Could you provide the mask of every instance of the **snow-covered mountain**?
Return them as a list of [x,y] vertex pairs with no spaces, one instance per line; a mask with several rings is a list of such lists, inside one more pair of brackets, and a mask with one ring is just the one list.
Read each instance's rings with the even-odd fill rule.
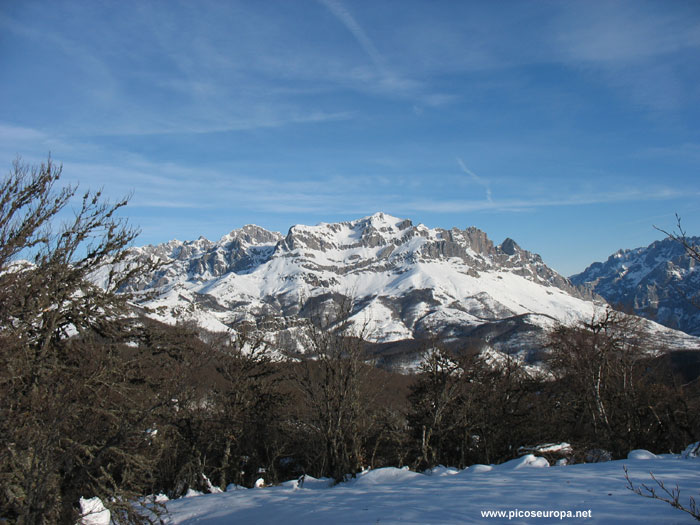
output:
[[[582,272],[569,278],[574,284],[588,287],[604,298],[611,304],[631,307],[637,315],[649,318],[669,327],[681,330],[690,334],[700,336],[700,270],[696,262],[686,254],[684,247],[679,243],[671,239],[664,239],[653,243],[648,246],[629,250],[621,250],[613,254],[604,262],[597,262],[591,265]],[[687,240],[693,245],[700,245],[700,237],[692,237]]]
[[[510,352],[534,348],[546,329],[558,321],[565,323],[591,317],[597,307],[591,296],[545,265],[539,256],[523,250],[510,238],[496,246],[483,232],[475,228],[433,229],[381,213],[353,221],[312,226],[294,225],[286,236],[251,225],[235,230],[215,242],[203,238],[186,242],[176,241],[134,249],[134,257],[161,261],[163,267],[133,283],[131,289],[156,291],[156,297],[144,302],[163,321],[192,320],[211,330],[225,330],[245,322],[265,326],[278,334],[278,343],[291,342],[298,319],[332,309],[333,305],[352,302],[351,318],[382,351],[390,355],[399,341],[416,340],[432,334],[450,338],[473,338],[490,343],[494,348]],[[661,330],[660,334],[673,338],[678,334]]]

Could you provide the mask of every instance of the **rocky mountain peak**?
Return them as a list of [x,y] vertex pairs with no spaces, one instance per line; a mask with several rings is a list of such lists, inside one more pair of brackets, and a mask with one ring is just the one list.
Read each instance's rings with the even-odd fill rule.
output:
[[315,226],[297,225],[291,227],[281,247],[285,251],[306,250],[326,252],[330,250],[345,250],[357,248],[374,248],[381,247],[391,244],[398,245],[414,233],[415,228],[410,220],[397,218],[379,211],[373,215],[352,221],[337,223],[321,223]]
[[510,238],[506,238],[502,243],[500,247],[501,251],[510,256],[514,255],[518,251],[520,251],[520,247],[514,240]]
[[275,243],[281,240],[283,237],[280,233],[269,231],[259,226],[253,224],[249,224],[233,231],[221,238],[220,242],[224,243],[236,240],[247,244],[256,245]]
[[486,255],[492,254],[494,251],[494,245],[485,232],[473,226],[467,228],[464,231],[470,246],[475,252]]

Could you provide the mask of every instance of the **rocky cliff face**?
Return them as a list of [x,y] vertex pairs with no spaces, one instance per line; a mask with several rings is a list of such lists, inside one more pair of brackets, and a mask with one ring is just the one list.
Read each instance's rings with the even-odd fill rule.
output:
[[[604,262],[596,262],[581,273],[571,277],[571,281],[578,285],[587,286],[612,304],[629,308],[639,315],[656,321],[669,327],[681,330],[687,333],[700,336],[700,272],[696,261],[687,256],[682,245],[670,239],[654,242],[646,247],[629,250],[621,250],[612,255]],[[700,237],[693,237],[688,240],[695,245],[700,244]]]
[[543,263],[540,257],[519,247],[511,238],[496,246],[485,233],[475,228],[433,229],[381,213],[353,221],[313,226],[295,225],[285,236],[250,225],[234,231],[215,242],[202,239],[185,242],[176,241],[133,249],[133,257],[157,260],[163,264],[159,270],[131,284],[132,289],[156,292],[156,297],[143,302],[161,319],[170,322],[189,318],[212,330],[234,328],[242,322],[260,324],[278,333],[280,341],[290,340],[299,318],[330,313],[342,305],[350,305],[348,315],[370,340],[383,344],[435,335],[453,339],[475,337],[494,340],[494,345],[507,351],[522,351],[555,322],[572,322],[583,318],[590,319],[596,308],[591,293],[585,293]]

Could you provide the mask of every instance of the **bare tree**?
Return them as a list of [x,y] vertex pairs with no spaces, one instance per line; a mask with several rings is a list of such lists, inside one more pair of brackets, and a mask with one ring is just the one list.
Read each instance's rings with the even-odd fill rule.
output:
[[479,346],[471,346],[460,352],[451,353],[434,341],[421,366],[417,379],[411,389],[411,409],[408,419],[418,450],[416,455],[415,468],[422,469],[440,464],[448,464],[462,467],[474,462],[498,462],[513,458],[518,445],[533,438],[527,423],[531,419],[533,386],[531,379],[517,360],[506,355],[497,361],[490,361]]
[[307,323],[306,336],[309,346],[295,370],[293,381],[301,395],[306,409],[302,419],[321,445],[321,472],[332,477],[338,482],[343,481],[347,475],[353,476],[361,469],[364,460],[363,445],[369,419],[366,410],[366,384],[369,366],[365,364],[364,328],[354,328],[350,320],[351,302],[342,304],[328,315],[320,313]]
[[211,340],[205,347],[209,362],[196,377],[188,396],[164,420],[169,452],[165,454],[160,466],[164,471],[163,489],[172,497],[180,497],[190,488],[208,492],[210,480],[223,489],[230,483],[251,487],[263,471],[272,481],[276,481],[274,472],[278,422],[277,411],[284,401],[278,390],[280,374],[272,359],[262,336],[241,330],[234,342],[224,336]]
[[414,464],[415,469],[421,470],[444,462],[452,464],[445,456],[445,449],[452,448],[445,445],[456,431],[461,440],[470,423],[463,419],[464,387],[462,380],[463,370],[457,361],[434,341],[428,349],[420,366],[418,381],[412,386],[410,398],[413,407],[409,415],[409,423],[414,430],[420,446]]
[[[143,417],[130,384],[142,375],[135,363],[128,365],[119,354],[124,351],[108,340],[123,320],[128,298],[113,292],[137,270],[126,263],[127,248],[138,233],[117,215],[128,199],[111,204],[104,200],[99,192],[85,192],[71,211],[77,187],[56,188],[62,169],[50,159],[40,166],[28,166],[17,160],[8,176],[0,183],[0,340],[0,438],[0,508],[4,517],[21,524],[74,523],[77,515],[76,504],[82,489],[102,498],[118,522],[143,519],[125,498],[136,495],[137,482],[131,473],[144,471],[144,458],[137,452],[145,442],[139,434]],[[102,286],[93,284],[100,271]],[[60,216],[69,218],[59,225]]]
[[607,392],[612,387],[613,376],[618,373],[626,374],[630,358],[634,357],[637,347],[637,342],[628,326],[633,319],[607,307],[601,314],[595,313],[590,321],[585,321],[576,326],[559,326],[551,335],[549,345],[550,350],[549,363],[551,370],[561,378],[564,375],[578,383],[571,389],[581,393],[595,436],[611,432],[611,416]]
[[567,414],[572,439],[580,440],[581,444],[607,448],[617,455],[623,455],[633,448],[666,446],[671,428],[677,428],[679,414],[673,403],[682,396],[682,392],[672,387],[667,376],[653,360],[652,353],[661,349],[654,346],[640,319],[608,308],[595,314],[591,320],[574,326],[560,326],[550,335],[548,364],[557,381],[553,388],[558,389],[558,414]]

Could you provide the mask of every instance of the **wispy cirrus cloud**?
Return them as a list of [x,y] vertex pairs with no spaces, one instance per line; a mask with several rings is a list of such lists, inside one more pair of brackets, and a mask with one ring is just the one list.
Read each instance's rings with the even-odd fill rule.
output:
[[[47,105],[45,113],[34,116],[34,127],[42,127],[49,134],[75,137],[222,133],[274,128],[303,124],[309,125],[351,119],[354,114],[350,107],[325,107],[304,97],[318,89],[309,85],[304,76],[313,71],[314,56],[303,53],[295,72],[300,75],[291,86],[280,79],[291,65],[273,59],[277,54],[272,43],[280,35],[256,35],[249,26],[270,27],[255,9],[236,5],[225,9],[213,3],[199,10],[180,3],[173,12],[164,13],[150,5],[141,5],[138,10],[118,10],[110,14],[111,23],[102,25],[99,33],[94,30],[90,16],[101,10],[99,6],[85,11],[68,1],[62,8],[62,24],[49,25],[44,12],[27,10],[37,17],[35,25],[12,13],[0,15],[0,27],[15,37],[15,46],[33,49],[43,57],[52,57],[33,66],[51,79],[33,86],[43,100],[49,91],[55,103]],[[188,25],[179,17],[182,10],[187,10]],[[246,34],[251,40],[240,45]],[[314,78],[322,79],[322,70]],[[124,34],[132,35],[125,43]]]
[[700,163],[700,143],[686,142],[679,144],[664,146],[656,146],[648,148],[640,152],[639,155],[645,157],[661,157],[679,159],[685,159]]
[[19,142],[26,141],[31,141],[33,142],[46,140],[48,138],[46,134],[36,129],[27,127],[14,125],[0,122],[0,141],[5,143],[15,141]]
[[486,201],[489,203],[493,203],[492,193],[489,182],[475,174],[474,172],[467,168],[462,159],[458,157],[456,160],[461,169],[465,174],[469,175],[472,180],[477,184],[485,189],[486,195]]
[[169,119],[157,122],[120,125],[112,128],[102,129],[94,129],[91,133],[95,136],[138,136],[161,135],[203,135],[207,134],[259,130],[269,128],[278,128],[292,125],[321,123],[348,120],[354,118],[354,113],[349,111],[332,113],[313,111],[306,113],[299,111],[279,112],[264,112],[260,114],[227,117],[221,116],[213,119],[191,118],[182,117],[178,119]]
[[378,69],[385,75],[388,73],[384,59],[364,30],[357,22],[354,17],[339,0],[319,0],[350,32]]
[[591,10],[585,3],[573,3],[558,13],[550,39],[556,52],[551,59],[578,70],[617,91],[628,101],[656,112],[674,111],[697,102],[700,97],[700,91],[689,87],[700,80],[700,73],[688,63],[700,53],[700,12],[689,3],[684,10],[667,10],[663,4],[639,1],[606,2]]
[[[441,199],[429,199],[415,200],[404,203],[401,208],[407,212],[459,213],[485,211],[504,212],[522,212],[545,208],[583,206],[601,204],[609,204],[631,202],[639,202],[674,199],[686,195],[682,191],[671,188],[652,188],[648,189],[636,189],[602,192],[593,194],[587,193],[565,196],[536,196],[529,198],[512,198],[500,199],[496,202],[479,200]],[[700,196],[700,191],[695,193]]]
[[369,89],[387,94],[404,97],[420,105],[414,107],[420,114],[422,106],[431,107],[437,107],[449,104],[458,99],[458,95],[452,93],[436,92],[417,76],[409,74],[406,70],[401,71],[398,67],[393,67],[380,51],[364,29],[353,15],[340,0],[317,0],[323,5],[344,25],[370,60],[374,66],[375,74],[361,68],[354,68],[351,73],[356,79],[369,86]]
[[[492,197],[489,183],[464,166],[464,170],[472,181],[486,190],[486,199],[455,199],[453,188],[448,187],[435,194],[418,199],[406,197],[401,188],[408,182],[398,185],[395,177],[370,175],[349,177],[337,175],[318,177],[290,176],[280,179],[272,175],[261,176],[234,165],[225,168],[203,167],[169,163],[157,163],[134,157],[119,166],[77,162],[70,165],[70,181],[88,181],[91,186],[107,186],[116,197],[137,189],[131,204],[136,207],[173,208],[212,210],[231,208],[257,213],[276,214],[296,211],[315,214],[336,213],[354,214],[389,209],[408,214],[419,212],[448,213],[485,211],[516,212],[545,208],[579,206],[674,199],[698,191],[661,185],[640,185],[636,187],[610,185],[592,190],[569,188],[564,194],[555,188],[543,189],[536,193],[525,190],[529,183],[524,180],[518,184],[511,181],[506,195],[496,201]],[[415,193],[427,193],[430,183],[417,178],[414,182],[423,188],[414,189]]]

